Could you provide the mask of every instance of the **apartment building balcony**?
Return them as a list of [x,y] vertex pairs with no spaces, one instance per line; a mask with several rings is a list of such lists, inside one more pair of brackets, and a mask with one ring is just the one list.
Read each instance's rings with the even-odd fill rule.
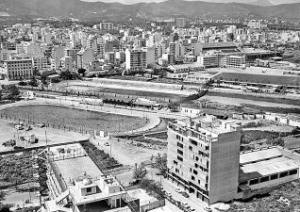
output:
[[203,132],[199,132],[192,130],[191,129],[189,136],[189,138],[193,139],[197,139],[197,141],[202,142],[204,142],[210,144],[208,143],[214,142],[218,140],[218,138],[212,138],[212,136],[211,135],[207,135]]
[[188,129],[187,131],[186,127],[182,127],[173,123],[169,123],[169,127],[168,125],[169,129],[170,129],[182,135],[187,136],[188,136]]

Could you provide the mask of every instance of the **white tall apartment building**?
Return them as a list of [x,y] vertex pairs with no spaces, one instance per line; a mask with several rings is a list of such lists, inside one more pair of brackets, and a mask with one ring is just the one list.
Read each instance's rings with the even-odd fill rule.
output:
[[125,51],[126,56],[126,60],[125,67],[127,71],[138,71],[142,70],[146,68],[146,51],[142,49],[126,49],[126,53]]
[[240,126],[233,122],[217,120],[215,116],[200,116],[200,117],[183,121],[177,121],[177,123],[170,123],[168,130],[168,178],[175,182],[193,195],[209,204],[221,201],[229,201],[235,198],[237,194],[239,172],[240,144],[241,137]]

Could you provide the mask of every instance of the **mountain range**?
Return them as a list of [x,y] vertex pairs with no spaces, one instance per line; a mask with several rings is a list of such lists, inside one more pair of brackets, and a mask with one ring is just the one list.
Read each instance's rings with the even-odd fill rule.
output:
[[99,17],[104,16],[109,17],[126,15],[144,17],[168,17],[176,15],[178,16],[195,17],[205,16],[216,17],[228,17],[232,15],[241,17],[250,16],[265,18],[280,17],[291,19],[300,19],[300,3],[277,5],[273,5],[267,0],[259,0],[256,2],[252,2],[253,5],[238,3],[215,3],[200,1],[169,0],[161,3],[139,3],[130,5],[126,5],[118,3],[90,2],[86,2],[78,0],[7,0],[0,0],[0,12],[14,16],[21,16],[28,15],[42,17],[57,17],[84,18]]

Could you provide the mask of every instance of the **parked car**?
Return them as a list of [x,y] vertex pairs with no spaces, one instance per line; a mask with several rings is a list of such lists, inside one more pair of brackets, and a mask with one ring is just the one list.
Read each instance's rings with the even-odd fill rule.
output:
[[36,124],[36,127],[42,128],[45,127],[45,124]]
[[210,212],[212,212],[212,209],[209,207],[205,207],[204,210]]
[[186,197],[184,198],[189,198],[189,197],[188,193],[184,192],[180,193],[182,194],[182,196]]
[[180,188],[177,187],[175,190],[176,192],[181,193],[182,192]]
[[165,192],[165,195],[168,197],[172,197],[172,194],[169,192]]
[[12,146],[15,146],[16,145],[16,141],[12,139],[7,141],[6,141],[3,143],[1,144],[6,147]]
[[29,126],[25,129],[25,131],[29,131],[33,129],[31,128],[33,127]]
[[18,130],[22,130],[25,129],[21,126],[23,125],[18,125],[20,124],[16,125],[15,124],[15,128]]
[[108,146],[109,146],[111,145],[107,142],[103,145]]
[[183,203],[182,205],[185,209],[189,209],[190,207],[188,203]]

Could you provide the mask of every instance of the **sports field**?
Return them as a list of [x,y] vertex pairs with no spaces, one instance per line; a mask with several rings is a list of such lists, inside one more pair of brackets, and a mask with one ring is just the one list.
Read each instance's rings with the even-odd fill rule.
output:
[[83,127],[87,130],[101,130],[109,132],[118,132],[129,131],[140,128],[146,125],[147,119],[145,118],[128,116],[112,114],[89,111],[80,110],[54,106],[22,106],[18,107],[13,107],[0,110],[0,114],[3,114],[27,121],[38,123],[48,123],[57,125],[59,124],[78,128]]

